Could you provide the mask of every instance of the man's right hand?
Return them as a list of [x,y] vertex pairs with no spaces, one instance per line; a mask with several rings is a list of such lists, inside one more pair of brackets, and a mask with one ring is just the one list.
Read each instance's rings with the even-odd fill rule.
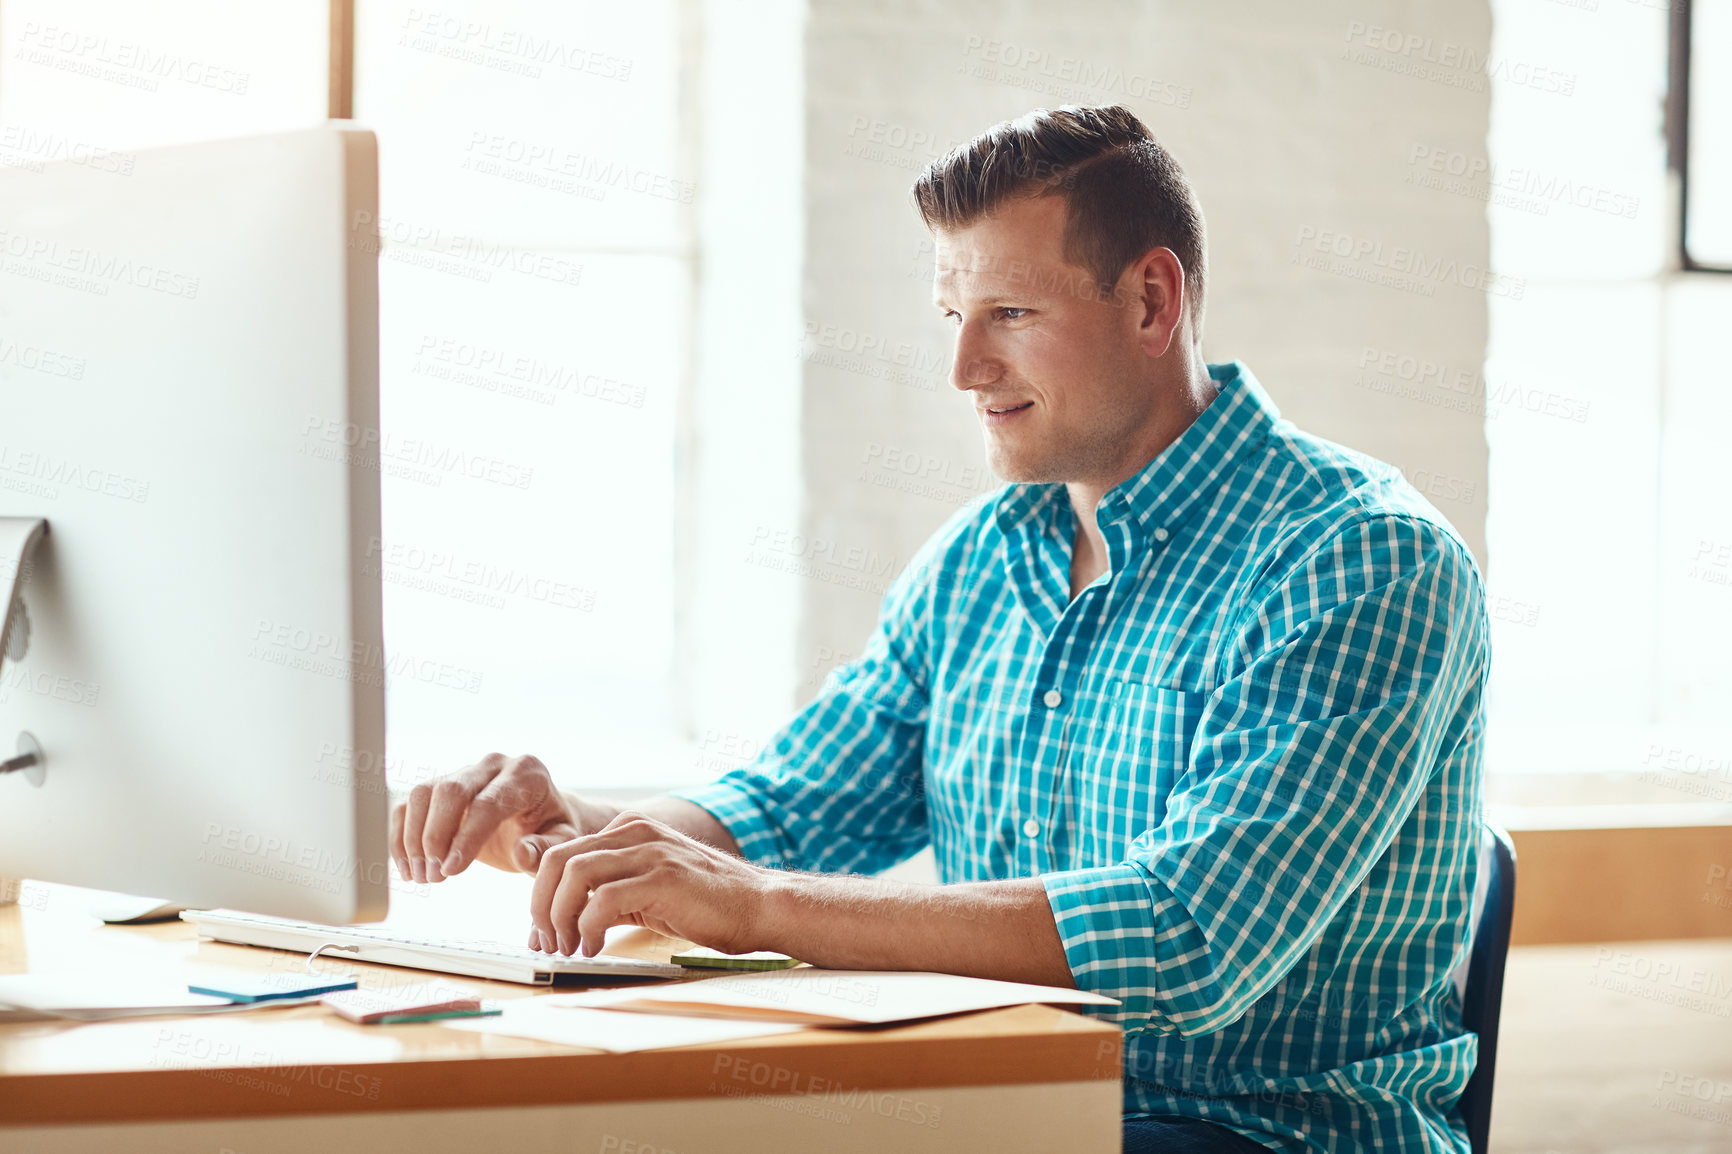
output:
[[390,824],[391,853],[403,878],[418,883],[437,882],[462,872],[475,859],[503,870],[536,873],[543,853],[551,846],[601,830],[618,812],[616,807],[569,798],[557,789],[547,768],[533,756],[508,757],[492,752],[474,765],[433,783],[414,786],[407,801],[393,806]]

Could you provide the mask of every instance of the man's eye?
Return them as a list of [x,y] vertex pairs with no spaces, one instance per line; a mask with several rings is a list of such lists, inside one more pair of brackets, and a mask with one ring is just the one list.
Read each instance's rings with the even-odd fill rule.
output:
[[960,314],[952,310],[945,310],[942,315],[946,319],[959,324],[961,320]]
[[1015,307],[1002,307],[997,310],[1000,315],[1001,319],[1010,320],[1015,320],[1019,319],[1029,311],[1028,309]]

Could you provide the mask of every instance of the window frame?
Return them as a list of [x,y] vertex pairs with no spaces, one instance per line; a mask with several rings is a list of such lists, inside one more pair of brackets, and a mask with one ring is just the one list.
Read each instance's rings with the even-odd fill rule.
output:
[[1678,198],[1676,253],[1680,271],[1720,274],[1732,274],[1732,266],[1707,263],[1696,260],[1689,250],[1690,85],[1692,72],[1693,0],[1671,0],[1669,5],[1668,78],[1665,115],[1668,167],[1678,178]]
[[327,115],[331,120],[348,120],[353,118],[354,66],[354,0],[330,0],[329,37],[328,92]]

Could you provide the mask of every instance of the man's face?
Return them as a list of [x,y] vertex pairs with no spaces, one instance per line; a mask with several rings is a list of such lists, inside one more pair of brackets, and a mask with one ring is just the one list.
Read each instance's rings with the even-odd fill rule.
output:
[[989,467],[1002,479],[1013,482],[1095,482],[1123,475],[1153,419],[1158,392],[1150,378],[1150,360],[1137,336],[1145,309],[1130,269],[1119,285],[1097,289],[1089,273],[1062,256],[1067,204],[1061,196],[1017,197],[989,216],[963,229],[937,231],[934,303],[958,327],[950,383],[970,396],[983,427]]

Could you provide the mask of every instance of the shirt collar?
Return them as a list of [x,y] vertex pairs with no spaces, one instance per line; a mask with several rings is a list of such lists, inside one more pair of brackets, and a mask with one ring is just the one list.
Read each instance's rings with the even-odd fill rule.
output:
[[[1241,458],[1264,441],[1280,413],[1243,361],[1206,365],[1218,395],[1177,439],[1132,476],[1103,495],[1096,516],[1101,527],[1124,521],[1140,540],[1160,529],[1172,534],[1203,498],[1217,491]],[[1050,530],[1066,523],[1057,516],[1069,508],[1068,493],[1062,483],[1010,484],[995,505],[994,517],[1001,531],[1007,535],[1036,517],[1044,518]]]

